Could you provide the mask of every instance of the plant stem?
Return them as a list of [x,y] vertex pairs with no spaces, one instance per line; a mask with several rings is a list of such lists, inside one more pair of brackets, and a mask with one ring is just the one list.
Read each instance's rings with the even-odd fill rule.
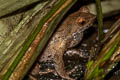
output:
[[103,28],[103,18],[101,5],[101,1],[99,0],[95,0],[96,2],[97,12],[98,16],[97,14],[98,19],[97,17],[98,21],[98,35],[100,43],[102,42],[100,41],[102,41],[104,37]]

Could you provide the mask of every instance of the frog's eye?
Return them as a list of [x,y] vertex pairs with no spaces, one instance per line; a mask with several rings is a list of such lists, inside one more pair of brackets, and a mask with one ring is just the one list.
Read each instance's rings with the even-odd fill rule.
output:
[[78,25],[82,25],[86,24],[86,20],[83,18],[77,18],[76,21],[78,24]]
[[86,21],[82,21],[83,22],[79,23],[83,25],[86,24]]

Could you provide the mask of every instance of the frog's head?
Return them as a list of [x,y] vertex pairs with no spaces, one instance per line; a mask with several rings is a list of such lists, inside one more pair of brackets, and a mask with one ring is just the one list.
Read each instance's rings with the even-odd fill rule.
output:
[[90,27],[93,23],[96,17],[96,16],[90,13],[87,7],[82,7],[82,9],[81,7],[79,11],[74,13],[71,15],[71,19],[69,24],[71,24],[72,25],[70,33],[70,38],[71,36],[70,40],[71,39],[70,41],[69,48],[72,47],[76,46],[81,40],[83,35],[83,31],[84,31]]

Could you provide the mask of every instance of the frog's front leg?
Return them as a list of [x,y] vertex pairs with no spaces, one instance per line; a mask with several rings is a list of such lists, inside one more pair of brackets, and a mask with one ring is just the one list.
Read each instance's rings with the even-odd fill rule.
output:
[[54,64],[56,72],[63,78],[69,80],[75,80],[71,78],[70,78],[68,73],[66,73],[65,69],[64,71],[64,66],[63,55],[65,51],[66,48],[64,47],[66,47],[65,42],[66,41],[62,41],[60,42],[55,46],[57,46],[54,50],[55,52],[54,57],[54,61],[55,63]]
[[89,58],[89,54],[87,53],[85,53],[85,51],[78,49],[70,49],[66,51],[65,54],[65,55],[69,56],[73,56],[76,55],[80,58],[87,59]]

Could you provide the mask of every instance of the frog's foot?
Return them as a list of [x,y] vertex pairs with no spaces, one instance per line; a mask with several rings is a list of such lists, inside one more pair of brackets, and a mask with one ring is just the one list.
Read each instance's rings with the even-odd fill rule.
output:
[[50,69],[46,69],[46,71],[44,72],[40,72],[39,70],[39,74],[42,75],[49,74],[50,73],[54,73],[55,75],[55,71]]
[[74,79],[69,77],[69,73],[68,73],[64,70],[64,66],[63,57],[62,55],[55,54],[55,59],[54,57],[55,64],[54,64],[56,72],[63,78],[69,80],[76,80]]

